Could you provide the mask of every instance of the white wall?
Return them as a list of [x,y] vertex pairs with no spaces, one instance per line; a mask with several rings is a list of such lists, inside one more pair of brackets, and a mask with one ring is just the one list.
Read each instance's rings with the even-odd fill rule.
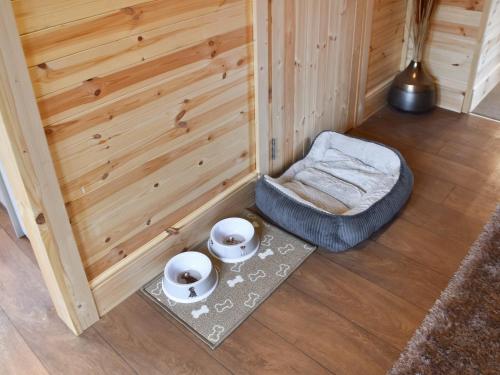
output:
[[7,180],[7,179],[2,165],[0,161],[0,203],[6,208],[16,233],[19,237],[24,236],[26,232],[20,218],[19,210],[15,201],[10,187]]

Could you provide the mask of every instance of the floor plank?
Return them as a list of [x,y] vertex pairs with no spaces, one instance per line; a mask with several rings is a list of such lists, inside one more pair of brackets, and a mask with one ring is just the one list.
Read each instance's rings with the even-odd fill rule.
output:
[[408,221],[403,218],[399,218],[377,234],[371,239],[397,252],[445,276],[451,276],[457,269],[462,259],[468,250],[469,245],[443,236],[438,235],[431,231]]
[[[288,343],[275,333],[264,326],[251,317],[246,320],[238,329],[215,350],[212,350],[190,331],[185,328],[181,323],[155,305],[151,306],[142,296],[134,296],[129,298],[125,303],[136,297],[140,297],[147,306],[143,306],[144,310],[153,308],[161,318],[167,322],[169,327],[176,327],[180,333],[191,340],[192,350],[197,352],[197,347],[214,358],[232,373],[238,374],[267,373],[316,373],[321,374],[329,372],[316,362],[292,345]],[[143,324],[152,325],[151,329],[157,329],[164,324],[154,320],[145,320]],[[290,357],[290,362],[284,362],[279,353],[287,353]],[[263,343],[272,343],[273,348],[266,347]]]
[[427,229],[444,238],[448,238],[456,241],[463,242],[470,246],[480,233],[484,223],[477,219],[469,216],[458,210],[447,207],[442,204],[438,204],[426,198],[425,194],[421,195],[416,191],[411,197],[405,208],[401,213],[401,217],[417,225]]
[[306,260],[302,266],[289,278],[288,283],[294,287],[311,296],[340,315],[378,337],[394,347],[402,350],[414,331],[414,327],[420,322],[425,315],[425,311],[350,271],[330,261],[325,262],[325,258],[318,254],[314,254]]
[[0,229],[2,227],[16,245],[33,263],[35,265],[37,264],[35,256],[30,244],[29,240],[25,237],[18,238],[11,224],[10,219],[6,210],[3,206],[0,205]]
[[433,176],[420,170],[414,168],[412,171],[414,176],[414,189],[415,193],[423,195],[428,199],[436,203],[443,203],[453,190],[456,185],[452,183]]
[[133,373],[129,367],[106,342],[105,343],[92,327],[79,337],[75,336],[57,316],[47,291],[42,281],[40,272],[15,244],[3,229],[0,229],[0,306],[34,353],[41,360],[50,374],[108,374],[112,373],[129,374]]
[[[493,148],[489,150],[483,150],[470,145],[463,145],[450,141],[443,146],[438,153],[438,156],[470,167],[486,174],[491,174],[498,166],[500,162],[500,153],[495,153],[490,151],[497,149],[500,149],[500,139],[494,141],[498,145],[491,145]],[[500,124],[498,126],[500,130]]]
[[379,286],[425,310],[430,308],[441,291],[447,284],[449,278],[438,273],[374,241],[368,240],[347,252],[339,253],[331,253],[323,250],[319,253],[339,265],[346,268]]
[[30,374],[37,375],[48,374],[47,370],[36,356],[31,350],[17,330],[12,324],[1,308],[0,311],[0,374],[4,375],[25,374]]
[[257,321],[253,318],[249,318],[228,338],[224,342],[218,349],[213,352],[213,356],[221,362],[233,372],[237,374],[328,374],[329,372],[317,362],[304,354],[296,344],[292,344],[284,340],[274,332]]
[[313,298],[285,283],[254,313],[255,318],[303,351],[336,374],[379,374],[384,372],[397,358],[399,351],[384,343],[379,339],[346,320],[325,306],[319,303]]
[[131,366],[138,374],[230,374],[227,370],[218,362],[198,347],[194,346],[191,340],[182,334],[180,330],[158,314],[156,310],[139,296],[135,295],[109,313],[95,325],[97,331]]
[[467,189],[456,187],[447,197],[444,203],[445,206],[453,209],[456,211],[464,213],[469,217],[473,217],[474,218],[482,223],[487,222],[493,213],[496,207],[500,202],[495,196],[488,192],[478,191],[474,191]]

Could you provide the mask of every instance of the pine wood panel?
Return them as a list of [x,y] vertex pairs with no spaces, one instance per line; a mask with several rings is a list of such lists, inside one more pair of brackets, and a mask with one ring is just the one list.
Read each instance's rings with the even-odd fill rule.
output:
[[367,75],[366,80],[365,108],[363,117],[367,118],[385,105],[389,86],[393,79],[400,69],[401,57],[404,44],[405,25],[407,1],[383,0],[375,0],[373,7],[372,25]]
[[[108,43],[114,42],[128,36],[168,25],[188,19],[197,17],[215,11],[221,7],[221,0],[187,0],[181,1],[171,0],[141,2],[135,5],[118,9],[112,12],[100,14],[95,16],[71,22],[64,22],[59,25],[23,35],[22,40],[28,64],[30,66],[46,63],[55,59]],[[222,6],[241,1],[242,0],[231,0],[223,2]],[[44,17],[43,12],[37,17]]]
[[354,125],[354,118],[356,111],[360,60],[359,46],[364,26],[364,14],[368,10],[365,2],[351,1],[316,0],[309,1],[297,0],[293,1],[273,0],[271,4],[271,37],[272,53],[270,66],[271,72],[271,136],[274,141],[274,160],[272,160],[272,173],[277,173],[293,161],[303,157],[311,142],[320,131],[329,130],[345,131]]
[[500,81],[500,0],[491,0],[485,16],[484,34],[482,40],[481,46],[478,50],[479,55],[477,59],[477,65],[475,75],[473,82],[473,91],[471,95],[471,104],[470,109],[473,110],[480,102]]
[[78,20],[138,4],[145,0],[110,0],[106,1],[98,0],[92,0],[83,2],[79,0],[45,0],[42,2],[38,0],[12,0],[12,6],[15,12],[20,33],[23,34],[60,25],[64,23]]
[[[48,62],[30,67],[30,73],[37,97],[43,96],[98,76],[102,76],[113,71],[120,71],[129,66],[134,66],[163,55],[167,55],[176,50],[185,46],[200,43],[212,36],[235,30],[246,24],[248,15],[245,2],[241,2],[225,7],[215,12],[204,14],[198,17],[160,27],[138,34],[131,35],[113,42],[87,49],[52,60]],[[225,22],[221,25],[220,20],[224,18]]]
[[[89,279],[95,278],[142,246],[187,215],[253,172],[256,162],[253,68],[252,4],[251,0],[213,1],[119,1],[90,3],[84,0],[71,2],[72,10],[65,2],[51,0],[45,8],[31,4],[29,0],[18,0],[13,8],[17,13],[22,42],[45,131],[77,245]],[[74,12],[86,3],[89,9],[78,14]],[[43,20],[49,9],[54,15]]]

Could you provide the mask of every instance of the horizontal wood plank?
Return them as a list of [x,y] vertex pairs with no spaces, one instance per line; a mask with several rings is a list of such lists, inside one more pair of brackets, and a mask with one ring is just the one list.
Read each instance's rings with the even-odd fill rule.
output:
[[164,0],[160,1],[148,1],[84,19],[66,23],[35,32],[23,35],[22,40],[28,66],[32,66],[45,63],[52,60],[127,37],[133,35],[202,15],[230,5],[241,0],[229,0],[222,3],[218,0],[184,0],[180,2],[176,0]]

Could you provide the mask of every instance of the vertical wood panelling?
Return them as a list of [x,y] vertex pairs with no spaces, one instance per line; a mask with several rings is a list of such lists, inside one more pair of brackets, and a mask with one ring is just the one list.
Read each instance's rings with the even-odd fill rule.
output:
[[367,118],[386,104],[386,100],[389,87],[395,75],[399,72],[400,68],[401,56],[404,44],[405,21],[407,8],[407,1],[399,0],[374,0],[371,25],[371,36],[369,58],[367,73],[366,92],[363,118]]
[[253,4],[254,45],[255,97],[256,133],[257,144],[256,157],[257,169],[260,174],[268,174],[270,165],[269,126],[270,121],[269,80],[269,14],[269,5],[267,1],[266,2],[255,0]]
[[188,0],[134,1],[116,0],[108,2],[50,0],[44,8],[30,0],[15,0],[14,4],[25,54],[48,142],[77,244],[89,279],[93,279],[131,254],[138,248],[254,171],[256,162],[254,114],[252,4],[251,0]]
[[477,64],[475,74],[472,78],[471,87],[472,88],[469,99],[470,103],[465,103],[469,107],[465,110],[473,110],[479,103],[496,85],[500,83],[500,0],[490,0],[489,8],[484,10],[484,27],[482,41],[478,49]]
[[272,49],[272,96],[272,137],[275,141],[275,158],[272,162],[272,173],[278,173],[295,160],[302,158],[316,135],[324,130],[346,131],[355,124],[361,55],[360,48],[364,28],[367,6],[365,1],[309,0],[271,0],[272,18],[271,27]]

